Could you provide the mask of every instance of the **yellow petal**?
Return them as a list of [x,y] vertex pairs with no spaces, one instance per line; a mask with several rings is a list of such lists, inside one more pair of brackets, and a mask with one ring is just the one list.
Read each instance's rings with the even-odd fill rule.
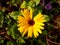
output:
[[34,21],[39,22],[46,22],[44,15],[43,15],[40,13],[38,14],[34,17]]
[[36,22],[35,26],[36,25],[44,26],[45,24],[40,22]]
[[36,28],[40,29],[44,29],[44,27],[39,25],[36,25]]
[[39,13],[34,17],[34,21],[36,21],[43,16],[41,13]]
[[18,16],[18,21],[22,21],[25,20],[26,22],[26,19],[24,17],[20,16]]
[[28,20],[29,20],[29,16],[30,14],[28,9],[23,10],[25,11],[21,11],[23,16]]
[[32,30],[33,32],[33,26],[29,27],[28,33],[28,37],[32,37],[32,32],[33,34]]
[[35,26],[35,28],[42,29],[44,29],[43,25],[44,27],[44,23],[37,23],[33,26]]
[[22,25],[18,24],[17,27],[20,27]]
[[38,20],[38,22],[46,22],[45,18],[44,20]]
[[21,28],[18,28],[19,32],[21,32],[21,34],[24,30],[21,31]]
[[45,28],[41,26],[37,27],[40,29],[44,29]]
[[36,26],[34,26],[34,28],[33,33],[36,38],[37,38],[38,34],[39,35],[36,29]]
[[22,35],[23,36],[28,32],[28,28],[26,29],[25,29]]
[[30,19],[32,19],[33,14],[32,7],[30,10]]
[[36,30],[41,34],[42,34],[42,31],[39,29]]
[[25,31],[25,29],[29,28],[28,27],[27,24],[26,26],[22,26],[20,27],[20,31],[21,33]]
[[22,33],[24,30],[22,30],[26,27],[22,27],[22,26],[17,29]]
[[38,34],[39,35],[37,31],[38,30],[34,30],[34,32],[33,32],[35,37],[37,38]]
[[41,22],[46,22],[44,15],[43,17],[40,18],[36,21]]
[[17,23],[19,23],[21,25],[26,25],[27,23],[27,21],[24,17],[20,16],[19,15]]

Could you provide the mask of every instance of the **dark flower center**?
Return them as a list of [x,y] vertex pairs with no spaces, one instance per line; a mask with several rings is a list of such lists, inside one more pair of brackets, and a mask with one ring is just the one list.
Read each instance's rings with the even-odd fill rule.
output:
[[35,24],[34,20],[29,20],[28,23],[30,25],[34,25]]

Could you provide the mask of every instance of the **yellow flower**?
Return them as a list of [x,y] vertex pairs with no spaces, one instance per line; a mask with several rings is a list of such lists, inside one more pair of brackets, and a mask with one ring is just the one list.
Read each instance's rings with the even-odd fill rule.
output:
[[43,25],[44,27],[44,22],[46,22],[44,15],[43,15],[40,13],[39,13],[33,18],[32,19],[33,15],[33,12],[31,8],[30,11],[28,9],[24,9],[24,11],[22,11],[22,16],[18,16],[18,22],[17,20],[18,24],[18,28],[19,26],[18,30],[22,33],[22,37],[23,36],[27,34],[28,37],[32,37],[34,34],[34,38],[35,37],[39,36],[39,32],[41,34],[43,29],[44,29]]

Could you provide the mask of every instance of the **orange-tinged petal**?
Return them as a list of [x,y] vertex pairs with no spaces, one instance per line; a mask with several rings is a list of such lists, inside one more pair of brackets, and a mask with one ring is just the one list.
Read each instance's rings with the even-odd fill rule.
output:
[[27,30],[28,26],[27,25],[25,26],[21,26],[19,29],[21,33],[25,31],[26,28]]
[[24,27],[21,27],[17,29],[22,33],[24,30],[23,31]]
[[25,20],[26,22],[26,19],[24,17],[20,16],[18,16],[18,21],[22,21]]
[[28,32],[28,28],[26,29],[25,30],[22,35],[23,36]]
[[30,14],[28,9],[23,10],[25,11],[21,11],[23,16],[28,20],[30,19],[30,15],[29,17]]
[[19,25],[26,25],[28,23],[26,19],[24,17],[20,16],[19,15],[17,23],[19,23]]

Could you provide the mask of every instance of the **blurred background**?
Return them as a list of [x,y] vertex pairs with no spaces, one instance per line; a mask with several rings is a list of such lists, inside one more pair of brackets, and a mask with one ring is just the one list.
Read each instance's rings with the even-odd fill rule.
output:
[[[60,0],[0,0],[0,45],[60,45]],[[45,29],[44,29],[42,34],[40,34],[37,38],[31,37],[33,38],[22,37],[20,33],[17,29],[18,28],[17,25],[17,16],[20,15],[21,15],[21,10],[26,9],[26,8],[31,9],[29,8],[33,8],[34,12],[34,14],[33,12],[34,16],[39,12],[40,12],[45,15],[46,15],[46,18],[47,22],[45,24]]]

